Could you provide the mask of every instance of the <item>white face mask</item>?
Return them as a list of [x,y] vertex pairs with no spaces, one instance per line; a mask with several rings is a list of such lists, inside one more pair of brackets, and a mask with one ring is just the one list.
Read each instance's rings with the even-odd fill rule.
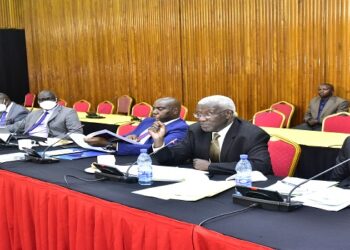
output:
[[0,112],[2,112],[6,111],[7,107],[5,104],[0,104]]
[[47,101],[40,102],[39,105],[42,109],[46,110],[50,110],[54,108],[54,107],[58,104],[54,101],[47,100]]

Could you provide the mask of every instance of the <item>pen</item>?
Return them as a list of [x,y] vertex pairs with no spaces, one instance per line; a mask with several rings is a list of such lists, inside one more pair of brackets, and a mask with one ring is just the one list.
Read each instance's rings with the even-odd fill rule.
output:
[[295,184],[282,180],[281,179],[281,183],[294,187],[298,185],[296,184]]

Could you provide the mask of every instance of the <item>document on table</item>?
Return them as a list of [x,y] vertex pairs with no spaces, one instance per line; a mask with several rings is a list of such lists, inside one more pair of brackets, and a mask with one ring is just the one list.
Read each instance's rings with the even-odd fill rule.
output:
[[[301,195],[305,195],[309,193],[313,193],[330,187],[333,186],[339,182],[332,181],[312,180],[297,188],[293,193],[293,196]],[[282,194],[287,195],[288,195],[291,190],[297,185],[306,180],[306,179],[299,178],[293,177],[287,177],[282,180],[278,181],[274,184],[270,186],[265,188],[265,189],[275,191],[277,191]]]
[[303,205],[317,208],[329,211],[338,211],[350,205],[350,189],[344,189],[337,187],[333,186],[328,188],[311,194],[294,197],[292,200],[297,201],[303,202]]
[[[189,179],[197,179],[195,180],[201,179],[208,180],[207,172],[189,168],[184,168],[164,166],[156,165],[152,165],[153,175],[152,179],[154,180],[152,181],[173,181],[177,182],[182,181]],[[129,170],[130,177],[131,176],[137,176],[138,174],[138,167],[135,163]],[[126,173],[127,169],[131,166],[129,165],[114,165],[117,169],[123,173]]]
[[24,160],[25,158],[25,153],[21,152],[16,152],[18,153],[13,153],[0,155],[0,163],[5,162],[15,161]]
[[[251,177],[252,181],[252,182],[265,181],[267,180],[267,177],[263,175],[260,171],[252,171]],[[233,180],[235,180],[237,174],[233,174],[235,175],[232,175],[226,178],[226,181]]]
[[71,134],[70,137],[76,144],[83,148],[92,150],[104,152],[108,152],[111,153],[111,151],[109,150],[107,150],[101,147],[97,147],[91,146],[87,143],[84,141],[85,135],[81,134]]
[[191,179],[189,180],[173,184],[166,185],[157,187],[153,187],[135,191],[133,193],[146,196],[153,197],[166,200],[173,199],[187,201],[195,201],[199,200],[203,198],[210,197],[229,189],[235,186],[235,181],[221,181],[201,180],[197,180]]
[[[339,182],[331,181],[312,180],[297,188],[293,193],[292,201],[299,201],[303,203],[303,205],[317,208],[329,211],[338,211],[350,205],[350,190],[346,190],[334,186]],[[282,194],[288,195],[291,190],[298,184],[304,181],[305,179],[298,178],[292,177],[287,177],[282,180],[264,189],[277,191]]]

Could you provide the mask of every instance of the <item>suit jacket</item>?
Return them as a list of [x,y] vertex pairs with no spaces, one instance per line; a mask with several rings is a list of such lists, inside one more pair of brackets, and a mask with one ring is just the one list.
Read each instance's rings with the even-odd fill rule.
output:
[[[178,119],[166,125],[165,145],[175,139],[181,140],[187,135],[188,126],[185,121],[181,119]],[[144,148],[147,149],[151,148],[153,141],[152,136],[142,145],[133,144],[121,142],[118,143],[118,147],[117,154],[120,155],[137,155],[140,153],[140,149]],[[130,133],[138,136],[144,131],[150,127],[156,120],[153,118],[147,118],[142,121],[136,129]]]
[[[331,176],[330,178],[333,180],[340,181],[348,177],[350,177],[350,163],[348,162],[336,168],[332,171]],[[336,164],[337,164],[349,158],[350,158],[350,137],[347,137],[336,159]]]
[[23,120],[28,114],[29,112],[25,107],[15,103],[16,102],[12,102],[12,106],[6,116],[6,125],[10,125],[15,123],[15,122]]
[[[77,114],[75,110],[70,108],[65,107],[58,105],[54,110],[48,122],[48,127],[49,131],[48,133],[49,137],[63,137],[68,133],[76,130],[76,133],[81,133],[83,132],[82,128],[78,129],[81,125]],[[25,133],[37,122],[39,118],[44,112],[44,110],[39,110],[32,112],[22,121],[17,122],[14,124],[8,127],[10,132]]]
[[[320,115],[320,121],[318,122],[322,123],[323,119],[327,116],[335,113],[342,112],[348,112],[349,106],[349,102],[339,97],[333,96],[331,96],[324,107]],[[308,108],[306,113],[304,117],[304,121],[306,122],[310,119],[317,119],[318,112],[321,98],[318,96],[311,100]]]
[[[240,159],[240,154],[248,154],[248,158],[252,165],[253,170],[258,170],[265,174],[269,174],[272,173],[272,168],[267,143],[270,137],[267,133],[258,127],[248,122],[236,118],[225,136],[220,155],[221,162],[212,162],[209,167],[210,173],[217,173],[230,174],[235,173],[235,168],[236,164]],[[161,149],[154,155],[158,160],[162,164],[176,165],[183,164],[196,158],[209,160],[209,150],[212,138],[212,132],[204,132],[200,127],[199,122],[190,126],[189,132],[184,140],[170,148],[168,147]]]

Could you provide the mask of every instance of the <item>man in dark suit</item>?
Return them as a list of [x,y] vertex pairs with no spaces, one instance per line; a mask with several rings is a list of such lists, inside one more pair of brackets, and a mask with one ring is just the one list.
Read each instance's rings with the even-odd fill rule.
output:
[[67,133],[71,132],[82,133],[82,126],[79,120],[77,113],[74,109],[65,107],[58,105],[56,95],[52,92],[47,90],[43,90],[38,95],[38,102],[41,110],[34,111],[29,114],[23,121],[16,122],[15,124],[8,126],[10,132],[14,132],[41,137],[47,138],[48,137],[64,137]]
[[[334,169],[331,174],[331,180],[340,181],[341,181],[349,177],[350,177],[350,162],[348,162]],[[350,158],[350,137],[347,137],[343,144],[343,145],[336,159],[336,162],[337,164]]]
[[29,111],[23,106],[11,101],[9,97],[5,94],[4,93],[0,93],[0,127],[6,126],[14,123],[23,119],[28,115]]
[[128,135],[126,135],[128,138],[139,142],[141,144],[132,144],[123,142],[113,143],[108,142],[106,139],[99,137],[86,138],[85,141],[92,146],[100,146],[104,147],[106,146],[116,150],[116,155],[138,155],[142,148],[148,149],[152,146],[153,140],[149,133],[150,129],[156,131],[158,128],[158,121],[164,125],[165,132],[164,137],[165,144],[175,140],[180,140],[184,138],[188,129],[186,122],[179,117],[181,108],[180,102],[174,98],[170,97],[164,97],[156,100],[153,106],[152,118],[147,118],[140,123],[137,128]]
[[320,131],[322,128],[322,121],[326,116],[340,112],[348,112],[349,106],[349,102],[337,96],[333,96],[334,88],[332,84],[326,83],[321,83],[318,88],[318,92],[319,96],[315,97],[311,100],[308,108],[306,113],[304,117],[304,123],[299,125],[295,127],[296,129],[313,130]]
[[173,146],[162,148],[165,145],[164,140],[165,126],[158,122],[159,131],[149,131],[154,140],[153,150],[158,151],[155,156],[161,164],[177,165],[192,161],[195,169],[206,171],[213,173],[231,174],[235,172],[235,167],[240,158],[240,154],[247,154],[252,165],[253,170],[258,170],[265,174],[272,173],[271,163],[267,145],[270,136],[260,128],[250,123],[235,117],[235,106],[232,100],[225,96],[216,95],[207,97],[199,101],[194,115],[198,122],[190,126],[189,132],[184,140]]

